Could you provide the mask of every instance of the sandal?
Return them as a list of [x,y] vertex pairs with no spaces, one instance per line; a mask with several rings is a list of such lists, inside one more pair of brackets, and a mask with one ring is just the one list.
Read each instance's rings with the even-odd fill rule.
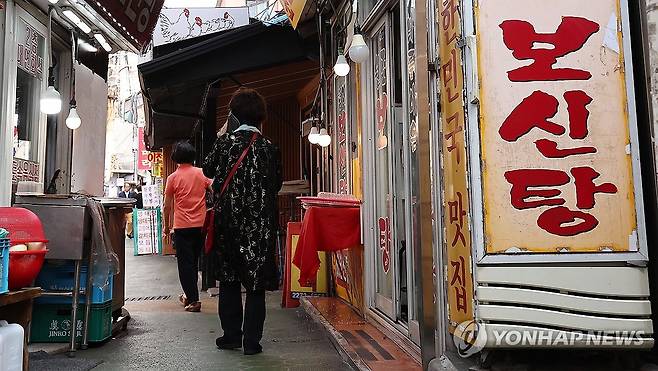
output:
[[191,303],[189,303],[187,298],[184,293],[179,296],[179,300],[181,304],[185,307],[186,307]]
[[191,303],[185,307],[185,311],[190,312],[200,312],[201,310],[201,302],[197,302],[199,301]]

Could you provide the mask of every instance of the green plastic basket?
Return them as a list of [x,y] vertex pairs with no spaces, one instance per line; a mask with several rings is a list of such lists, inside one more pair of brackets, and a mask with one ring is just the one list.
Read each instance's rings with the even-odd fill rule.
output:
[[[70,341],[71,329],[71,313],[72,309],[70,304],[38,304],[34,304],[30,335],[30,342],[35,343],[57,343],[61,342],[65,343]],[[92,304],[90,310],[88,333],[88,342],[92,343],[103,342],[111,337],[112,329],[112,300],[102,304]],[[78,311],[78,316],[76,330],[76,338],[81,341],[83,330],[84,306],[80,305]]]

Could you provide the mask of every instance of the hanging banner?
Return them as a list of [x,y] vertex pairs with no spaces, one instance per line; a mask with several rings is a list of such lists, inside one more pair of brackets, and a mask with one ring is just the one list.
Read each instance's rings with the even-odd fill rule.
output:
[[528,253],[635,252],[639,248],[636,213],[636,192],[641,191],[640,184],[634,184],[632,150],[636,150],[634,108],[627,98],[626,73],[625,61],[632,57],[625,54],[622,26],[628,26],[628,20],[623,17],[619,0],[599,0],[594,7],[590,3],[567,0],[550,1],[503,0],[479,2],[477,29],[488,31],[479,33],[478,46],[481,94],[481,134],[485,220],[485,248],[487,254]]
[[156,47],[161,45],[210,34],[250,24],[249,23],[249,7],[232,7],[230,8],[173,8],[163,9],[160,14],[158,22],[153,34],[153,43]]
[[471,261],[470,204],[469,199],[465,131],[464,95],[463,97],[464,80],[462,66],[462,53],[457,44],[461,36],[461,19],[458,9],[458,0],[442,0],[440,7],[439,48],[441,64],[440,79],[441,77],[440,96],[442,110],[441,114],[443,170],[443,179],[444,241],[447,254],[447,295],[448,299],[450,328],[473,319],[473,285]]
[[150,42],[153,31],[164,3],[164,0],[123,0],[119,1],[115,0],[95,0],[85,2],[91,7],[130,42],[136,47],[141,50]]

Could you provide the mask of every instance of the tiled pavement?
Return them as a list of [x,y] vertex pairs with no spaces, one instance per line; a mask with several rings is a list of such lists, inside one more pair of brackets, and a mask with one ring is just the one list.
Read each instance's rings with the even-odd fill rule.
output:
[[380,331],[353,311],[348,305],[336,298],[303,298],[302,305],[312,317],[326,328],[332,339],[351,361],[355,368],[377,371],[382,370],[403,370],[407,371],[421,370],[420,364]]

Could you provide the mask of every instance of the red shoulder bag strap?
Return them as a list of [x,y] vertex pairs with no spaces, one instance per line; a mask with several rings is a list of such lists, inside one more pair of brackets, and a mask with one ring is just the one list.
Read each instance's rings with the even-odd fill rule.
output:
[[239,167],[247,155],[249,150],[257,138],[259,134],[258,132],[254,132],[249,143],[244,150],[224,182],[219,195],[220,197],[224,194],[228,187],[232,179],[236,173]]

